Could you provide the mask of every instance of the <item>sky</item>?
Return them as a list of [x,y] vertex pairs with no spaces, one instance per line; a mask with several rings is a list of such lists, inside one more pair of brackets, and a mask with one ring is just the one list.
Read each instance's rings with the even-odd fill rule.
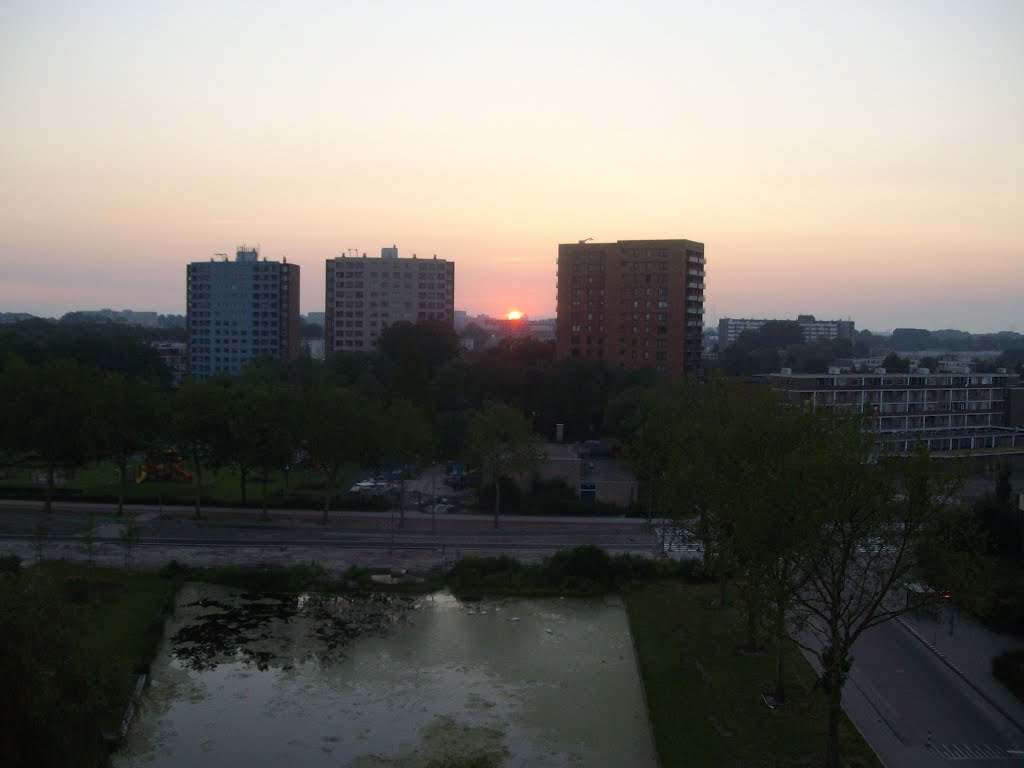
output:
[[185,265],[246,244],[302,267],[301,310],[323,311],[326,259],[354,250],[373,256],[394,243],[401,254],[456,261],[456,309],[499,316],[515,308],[533,317],[554,315],[557,245],[581,239],[685,238],[706,243],[706,325],[721,317],[850,318],[861,328],[921,327],[1024,331],[1024,2],[1014,0],[866,0],[862,2],[601,2],[401,2],[209,0],[203,3],[5,0],[0,6],[0,310],[57,316],[69,310],[105,308],[185,313]]

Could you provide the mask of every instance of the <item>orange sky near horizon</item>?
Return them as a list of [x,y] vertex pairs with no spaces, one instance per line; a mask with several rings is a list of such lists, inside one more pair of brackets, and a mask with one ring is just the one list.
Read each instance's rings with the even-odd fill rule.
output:
[[0,8],[0,310],[48,315],[104,307],[183,313],[186,264],[245,243],[302,266],[302,312],[323,309],[325,261],[352,248],[372,256],[394,243],[402,255],[455,260],[457,309],[503,317],[513,308],[535,318],[554,315],[557,244],[585,239],[687,238],[704,242],[708,261],[706,324],[725,316],[853,318],[859,328],[920,327],[1023,331],[1019,286],[1024,284],[1024,46],[1024,5],[1013,0],[870,2],[849,6],[679,2],[524,4],[500,8],[456,0],[436,8],[392,0],[365,7],[301,0],[285,10],[226,0],[205,7],[152,6],[119,0],[49,5],[14,0]]

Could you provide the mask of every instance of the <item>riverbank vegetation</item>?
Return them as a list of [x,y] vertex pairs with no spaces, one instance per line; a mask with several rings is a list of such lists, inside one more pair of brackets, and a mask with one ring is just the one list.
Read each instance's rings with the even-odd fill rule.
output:
[[5,695],[0,696],[0,750],[5,768],[60,766],[105,766],[110,742],[103,734],[116,734],[138,674],[146,672],[162,634],[164,616],[172,607],[176,584],[157,576],[54,562],[23,569],[15,558],[3,558],[0,574],[0,624],[3,628],[0,673]]
[[[8,702],[24,702],[3,713],[3,753],[12,756],[4,765],[63,765],[72,754],[76,765],[104,766],[107,748],[100,734],[116,730],[136,673],[146,670],[154,654],[173,593],[186,581],[209,581],[256,593],[427,591],[448,587],[465,597],[501,594],[523,596],[593,596],[618,591],[624,592],[662,765],[750,765],[770,756],[776,765],[803,765],[822,739],[823,707],[813,672],[795,649],[788,649],[786,705],[770,710],[759,697],[773,685],[774,661],[770,653],[751,652],[744,644],[745,626],[741,606],[717,606],[720,584],[709,580],[699,562],[656,561],[628,556],[611,557],[596,547],[581,547],[558,553],[541,564],[528,565],[509,558],[465,559],[448,572],[414,584],[385,585],[371,582],[367,572],[354,568],[343,574],[330,574],[315,563],[284,568],[192,568],[173,562],[158,574],[134,573],[60,563],[44,563],[25,569],[9,558],[0,577],[0,608],[12,653],[4,653],[2,673],[13,689]],[[866,746],[843,724],[843,749],[849,766],[874,766]],[[462,765],[459,757],[443,765]]]

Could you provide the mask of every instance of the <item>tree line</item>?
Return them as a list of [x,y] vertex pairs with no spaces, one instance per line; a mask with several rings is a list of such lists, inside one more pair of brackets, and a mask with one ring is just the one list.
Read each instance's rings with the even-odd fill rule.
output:
[[344,466],[353,464],[370,469],[460,457],[485,467],[489,477],[513,475],[539,462],[535,443],[561,423],[568,439],[584,439],[625,428],[624,410],[637,401],[650,373],[616,371],[588,362],[555,362],[553,344],[530,338],[504,342],[496,347],[460,355],[453,329],[437,323],[397,323],[387,328],[374,352],[336,354],[321,362],[305,357],[293,360],[257,359],[238,377],[219,377],[169,390],[166,374],[143,334],[119,326],[51,324],[32,321],[7,328],[0,337],[0,461],[34,465],[46,473],[46,509],[52,506],[56,474],[98,459],[112,460],[119,469],[118,511],[123,507],[132,456],[172,446],[187,459],[194,473],[196,515],[201,514],[204,470],[232,466],[239,472],[241,501],[248,504],[248,481],[261,478],[264,511],[267,503],[266,480],[273,473],[287,473],[300,460],[320,473],[325,511],[329,510]]
[[[658,516],[671,520],[698,546],[708,573],[721,581],[720,604],[728,604],[727,586],[736,585],[738,603],[746,614],[747,635],[743,646],[754,651],[766,643],[776,657],[775,700],[785,700],[782,663],[784,645],[794,641],[817,659],[829,715],[825,765],[838,767],[841,693],[852,663],[851,648],[863,632],[938,597],[936,592],[907,588],[920,577],[918,568],[922,547],[942,550],[944,521],[963,515],[953,503],[960,478],[938,470],[925,453],[904,459],[879,455],[856,419],[829,418],[782,406],[765,390],[722,380],[702,385],[669,381],[651,390],[645,398],[630,451],[634,465],[650,480],[650,501]],[[969,572],[970,564],[962,556],[948,565]]]
[[[882,365],[890,372],[909,372],[910,362],[895,353],[928,349],[966,351],[1001,350],[999,357],[987,360],[975,359],[971,365],[973,371],[992,372],[1001,367],[1024,373],[1024,337],[1014,332],[975,335],[957,331],[930,331],[911,329],[896,329],[891,336],[878,335],[866,330],[857,332],[852,339],[838,339],[806,342],[798,322],[774,320],[766,323],[758,329],[745,331],[733,342],[720,351],[720,358],[714,366],[715,372],[730,376],[748,376],[778,372],[783,366],[797,373],[824,374],[838,359],[871,357],[872,353],[885,355]],[[938,362],[932,357],[926,357],[919,361],[919,366],[935,370]]]

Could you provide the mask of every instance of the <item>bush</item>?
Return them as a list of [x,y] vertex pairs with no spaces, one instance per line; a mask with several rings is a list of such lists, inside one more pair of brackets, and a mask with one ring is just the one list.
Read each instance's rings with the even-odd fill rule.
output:
[[89,598],[89,586],[87,581],[80,576],[74,576],[65,580],[63,587],[64,599],[72,603],[79,604],[83,604],[87,602]]
[[447,754],[438,760],[433,760],[427,764],[427,768],[499,768],[503,761],[498,757],[492,755],[484,754],[469,756],[460,756]]
[[521,562],[508,556],[486,558],[468,557],[456,563],[453,572],[461,575],[492,576],[498,574],[516,573],[521,571],[524,567]]
[[176,560],[177,559],[173,559],[159,570],[158,575],[164,578],[173,579],[186,578],[192,571],[191,567]]
[[587,594],[602,594],[629,584],[675,579],[696,583],[706,582],[711,578],[698,560],[657,560],[630,554],[620,554],[613,558],[604,550],[591,544],[560,551],[539,565],[525,565],[509,557],[483,558],[470,557],[456,562],[449,576],[449,583],[453,589],[473,592],[550,593],[569,592]]
[[1007,651],[994,658],[992,662],[992,668],[994,676],[1001,681],[1020,699],[1024,702],[1024,648],[1011,651]]
[[228,566],[192,569],[189,577],[196,580],[210,582],[256,592],[275,593],[294,593],[326,586],[324,568],[314,561],[307,565],[303,564],[287,567],[279,566],[256,568],[241,566]]
[[348,568],[342,576],[342,583],[346,585],[352,584],[360,588],[366,588],[372,583],[371,572],[354,565]]
[[536,593],[542,586],[539,576],[540,568],[534,565],[525,565],[517,560],[506,556],[490,558],[469,557],[456,562],[448,575],[448,583],[455,592],[478,594],[487,593],[502,593],[523,594]]
[[610,589],[616,582],[615,568],[611,558],[605,550],[593,545],[586,545],[558,552],[544,563],[542,568],[545,585],[585,591]]

